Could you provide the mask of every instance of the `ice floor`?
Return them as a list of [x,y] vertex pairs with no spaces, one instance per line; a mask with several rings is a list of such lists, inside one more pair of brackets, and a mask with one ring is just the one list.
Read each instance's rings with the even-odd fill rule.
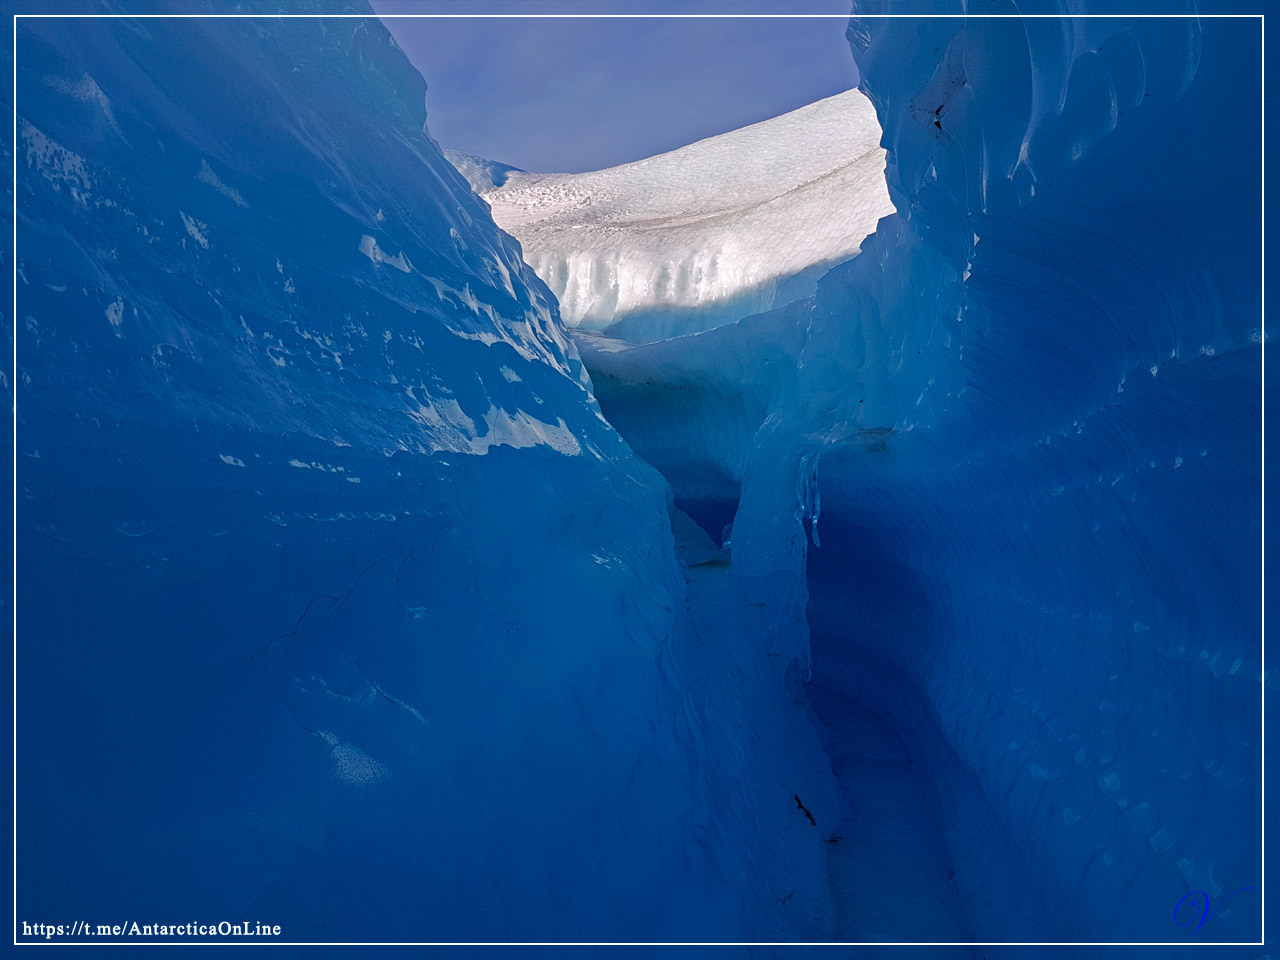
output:
[[901,940],[908,931],[914,940],[959,943],[970,939],[954,879],[955,871],[944,827],[940,794],[929,770],[915,761],[893,729],[875,713],[811,682],[806,688],[812,709],[820,723],[820,737],[852,812],[846,819],[823,827],[827,835],[833,902],[833,935],[839,940],[873,942]]
[[[789,733],[792,747],[800,753],[806,741],[816,740],[822,751],[818,766],[829,767],[841,795],[837,800],[803,791],[793,794],[787,811],[793,821],[818,838],[824,850],[827,888],[820,899],[823,937],[844,942],[964,942],[971,939],[961,898],[954,881],[955,869],[934,770],[921,758],[914,758],[901,737],[876,712],[814,681],[807,683]],[[719,550],[683,513],[673,514],[678,554],[686,586],[684,615],[696,670],[730,675],[728,704],[768,701],[767,689],[748,689],[761,678],[743,667],[759,657],[778,659],[769,653],[775,600],[767,582],[734,576],[726,552]],[[735,733],[747,727],[749,718],[726,711],[706,714],[705,734],[722,740],[712,749],[734,749]],[[780,783],[775,805],[787,789]]]

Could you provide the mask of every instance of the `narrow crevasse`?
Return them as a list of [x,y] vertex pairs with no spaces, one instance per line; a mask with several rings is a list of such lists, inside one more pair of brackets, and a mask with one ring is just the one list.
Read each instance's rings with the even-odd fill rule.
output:
[[[1257,21],[1071,18],[1077,7],[1045,3],[980,11],[1049,14],[1046,19],[964,19],[965,4],[915,5],[938,19],[875,19],[888,5],[859,4],[848,38],[884,131],[889,191],[896,208],[853,259],[825,273],[813,296],[703,333],[639,345],[575,334],[609,421],[671,481],[677,503],[714,537],[728,540],[735,576],[792,578],[805,593],[809,637],[793,648],[838,771],[860,760],[834,733],[892,744],[935,785],[962,923],[977,940],[1186,940],[1190,928],[1174,910],[1186,895],[1225,904],[1211,919],[1214,940],[1257,938],[1260,870],[1260,53]],[[841,777],[856,811],[861,788]]]

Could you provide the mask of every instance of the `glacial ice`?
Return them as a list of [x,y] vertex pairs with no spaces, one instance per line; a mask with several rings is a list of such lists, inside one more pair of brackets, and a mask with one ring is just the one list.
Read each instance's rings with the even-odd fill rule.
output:
[[[749,939],[1188,940],[1173,908],[1192,889],[1218,900],[1259,880],[1259,70],[1256,20],[865,18],[848,29],[862,90],[641,164],[576,177],[532,174],[442,151],[424,134],[423,83],[377,20],[22,20],[18,30],[18,441],[18,914],[260,914],[298,940]],[[1256,939],[1261,900],[1246,890],[1212,918],[1204,939]],[[779,201],[748,175],[772,162],[826,186]],[[734,263],[733,275],[697,278],[698,258]],[[1042,0],[1020,11],[1075,14],[1081,5]],[[740,233],[756,245],[736,260],[725,244]],[[900,5],[866,0],[861,13],[900,12]]]
[[[903,725],[904,687],[937,717],[930,751],[939,765],[973,772],[939,779],[957,838],[957,884],[970,903],[971,926],[1003,935],[1126,940],[1192,939],[1171,917],[1189,890],[1205,890],[1216,904],[1235,889],[1260,886],[1261,555],[1260,52],[1257,20],[855,21],[849,35],[868,93],[879,107],[899,225],[821,282],[800,376],[806,405],[793,416],[802,449],[845,412],[859,427],[891,429],[883,450],[854,443],[822,454],[824,548],[809,552],[814,669],[834,688],[862,692]],[[1262,900],[1254,888],[1228,903],[1204,932],[1222,940],[1257,940]],[[999,866],[991,850],[1003,845],[1026,870]],[[1074,12],[1074,6],[1044,3],[1036,11]]]

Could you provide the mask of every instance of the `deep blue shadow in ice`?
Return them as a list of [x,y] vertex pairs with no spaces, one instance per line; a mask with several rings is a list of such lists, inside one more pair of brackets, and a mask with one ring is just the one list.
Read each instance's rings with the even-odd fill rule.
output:
[[[1223,906],[1200,930],[1210,940],[1255,940],[1262,902],[1254,889],[1260,878],[1260,367],[1259,54],[1257,22],[1182,20],[1136,24],[1035,22],[868,22],[850,32],[866,88],[881,107],[895,203],[923,243],[907,251],[886,227],[858,259],[827,276],[817,298],[826,323],[867,308],[868,257],[892,257],[920,280],[876,303],[895,309],[888,380],[865,363],[863,394],[895,430],[882,444],[850,445],[820,461],[822,548],[808,550],[814,680],[877,711],[936,772],[972,926],[1018,938],[1193,939],[1176,906],[1189,895]],[[932,277],[953,271],[955,300]]]

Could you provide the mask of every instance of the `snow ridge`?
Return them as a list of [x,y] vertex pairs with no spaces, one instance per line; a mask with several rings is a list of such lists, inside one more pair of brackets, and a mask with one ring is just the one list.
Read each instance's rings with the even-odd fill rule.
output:
[[643,342],[707,329],[811,295],[828,267],[854,256],[879,219],[892,212],[883,176],[885,157],[874,109],[863,93],[853,89],[781,116],[646,159],[604,170],[578,174],[530,173],[455,153],[448,156],[491,207],[495,222],[521,242],[527,262],[558,298],[564,323]]

